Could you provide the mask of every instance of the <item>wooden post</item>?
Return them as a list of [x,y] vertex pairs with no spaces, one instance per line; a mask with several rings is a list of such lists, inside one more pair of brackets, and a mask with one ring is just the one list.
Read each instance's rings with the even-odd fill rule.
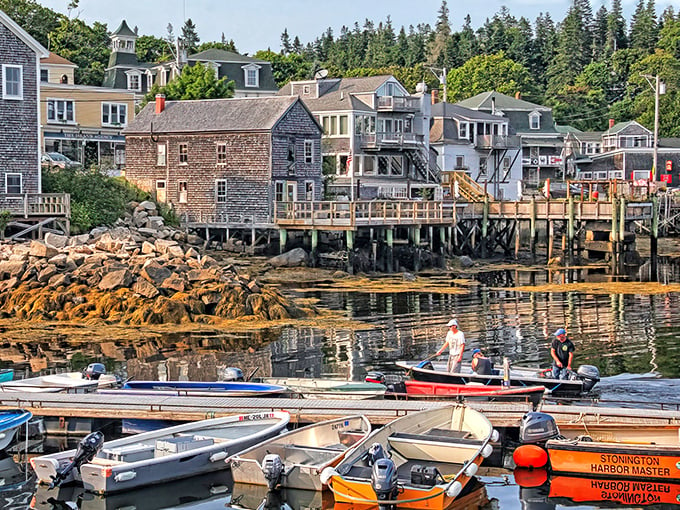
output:
[[522,223],[519,219],[515,219],[516,224],[515,237],[515,259],[519,259],[519,253],[521,245],[521,227]]
[[443,255],[445,254],[447,248],[446,227],[440,226],[439,228],[440,250],[440,254]]
[[453,227],[449,226],[448,228],[447,226],[448,233],[446,243],[447,254],[450,256],[453,254],[453,233],[455,229],[455,227]]
[[346,230],[346,245],[348,254],[347,271],[350,274],[354,274],[354,269],[353,264],[354,258],[353,254],[354,246],[354,231],[350,230]]
[[420,271],[420,252],[421,250],[420,245],[421,241],[420,232],[420,228],[421,227],[417,226],[408,230],[412,231],[411,232],[411,238],[412,244],[414,248],[414,271]]
[[530,250],[532,259],[535,259],[536,253],[536,237],[537,233],[536,226],[536,202],[535,197],[532,196],[531,200],[530,211]]
[[553,257],[554,241],[554,222],[549,219],[547,221],[547,231],[548,229],[547,236],[547,258],[549,262]]
[[434,228],[433,226],[429,226],[429,244],[430,252],[434,254]]
[[612,212],[611,227],[612,255],[615,260],[619,251],[618,224],[618,199],[615,195],[612,199],[612,207],[611,214]]
[[314,229],[311,232],[311,258],[313,267],[316,267],[317,263],[318,251],[318,230]]
[[287,238],[287,230],[285,229],[280,229],[279,232],[279,249],[280,253],[284,253],[286,248]]
[[394,232],[394,228],[386,228],[386,241],[387,247],[385,257],[386,255],[386,265],[388,274],[393,272],[393,250]]
[[487,257],[488,238],[487,240],[488,233],[489,211],[489,202],[488,195],[485,194],[484,201],[483,210],[483,214],[481,230],[481,254],[483,258]]
[[568,254],[568,261],[569,265],[573,264],[575,230],[575,207],[574,198],[570,196],[568,203],[568,221],[567,236],[568,248],[567,246]]
[[652,274],[656,275],[655,266],[656,266],[658,247],[659,221],[659,208],[658,199],[656,195],[652,195],[652,221],[650,235],[650,249],[654,273]]

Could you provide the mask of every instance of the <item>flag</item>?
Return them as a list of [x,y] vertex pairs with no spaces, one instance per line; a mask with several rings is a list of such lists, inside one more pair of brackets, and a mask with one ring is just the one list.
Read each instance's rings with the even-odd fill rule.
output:
[[352,159],[352,154],[349,154],[347,158],[346,165],[347,169],[350,170],[353,157]]

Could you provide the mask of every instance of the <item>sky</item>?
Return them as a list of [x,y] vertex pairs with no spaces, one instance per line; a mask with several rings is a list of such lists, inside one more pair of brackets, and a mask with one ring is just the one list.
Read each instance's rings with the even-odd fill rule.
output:
[[[190,17],[196,26],[201,42],[220,41],[223,32],[227,40],[233,39],[239,52],[251,54],[259,50],[269,49],[280,52],[280,37],[286,27],[292,40],[297,35],[303,44],[312,41],[330,27],[337,36],[343,24],[351,28],[357,20],[361,27],[367,18],[376,24],[390,16],[396,33],[403,26],[427,23],[434,27],[442,0],[421,0],[408,2],[401,0],[343,0],[336,2],[325,0],[141,0],[80,0],[78,9],[71,13],[90,24],[95,21],[104,22],[112,32],[124,18],[131,28],[138,27],[140,35],[154,35],[163,38],[167,33],[168,22],[172,24],[176,35],[180,32],[185,19]],[[474,28],[478,28],[505,5],[515,17],[524,16],[533,23],[540,12],[550,12],[552,19],[557,22],[563,19],[571,0],[552,0],[549,4],[543,0],[484,0],[468,4],[459,0],[448,0],[451,24],[454,30],[460,30],[466,15],[470,14]],[[70,0],[37,0],[41,4],[65,15]],[[657,11],[661,12],[669,5],[673,5],[676,11],[680,10],[680,0],[656,0]],[[623,0],[624,14],[628,21],[638,0]],[[603,0],[592,0],[594,13],[599,7]],[[606,5],[610,7],[611,1],[607,0]]]

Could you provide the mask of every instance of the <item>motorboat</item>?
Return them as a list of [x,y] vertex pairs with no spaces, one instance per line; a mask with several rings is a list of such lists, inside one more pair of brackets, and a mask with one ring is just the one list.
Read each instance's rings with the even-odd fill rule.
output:
[[563,396],[573,396],[588,393],[599,382],[600,376],[598,368],[591,365],[583,365],[567,379],[552,379],[550,369],[512,366],[507,377],[503,369],[494,369],[493,375],[484,375],[475,373],[468,364],[463,364],[459,372],[454,373],[448,372],[446,363],[426,361],[417,362],[405,361],[400,361],[395,364],[405,370],[415,380],[438,383],[459,384],[475,383],[492,386],[533,386],[540,385],[545,387],[548,394],[556,397]]
[[231,501],[228,507],[232,509],[283,510],[311,510],[334,509],[333,495],[328,491],[318,491],[284,488],[274,491],[269,491],[267,486],[248,484],[234,483],[232,493]]
[[14,376],[14,370],[10,368],[3,368],[5,369],[0,369],[0,383],[7,382],[13,380]]
[[6,410],[0,411],[0,451],[3,451],[9,447],[13,442],[20,427],[27,423],[32,417],[32,413],[23,409],[10,409]]
[[475,383],[463,384],[452,384],[410,380],[406,380],[393,386],[392,396],[403,396],[409,399],[425,399],[442,400],[449,399],[472,400],[531,402],[535,409],[542,401],[545,390],[545,386],[487,386]]
[[269,397],[286,395],[290,392],[287,387],[279,385],[239,381],[221,382],[186,381],[127,381],[116,394],[134,394],[180,396],[220,396],[243,397],[265,396]]
[[81,482],[86,490],[98,493],[109,493],[132,489],[221,470],[228,467],[224,461],[230,454],[243,450],[281,433],[289,423],[289,415],[286,411],[232,416],[188,423],[105,442],[99,432],[94,432],[81,441],[77,449],[52,454],[31,459],[31,463],[40,483],[58,485],[74,482]]
[[365,416],[349,416],[310,425],[273,438],[232,456],[227,461],[231,466],[232,478],[238,483],[265,485],[271,490],[278,488],[288,488],[319,491],[323,489],[319,474],[327,467],[337,465],[352,449],[362,444],[371,432],[371,424]]
[[313,399],[369,399],[382,398],[386,391],[387,387],[383,384],[371,382],[358,382],[339,379],[319,378],[298,378],[294,377],[286,378],[280,378],[272,377],[259,379],[264,383],[284,386],[290,389],[294,393],[298,394],[304,398]]
[[680,439],[677,434],[672,441],[665,436],[660,436],[658,440],[654,435],[641,436],[633,430],[627,437],[623,430],[618,430],[616,437],[605,438],[599,437],[594,438],[586,434],[570,438],[562,436],[553,417],[545,413],[534,412],[525,414],[520,425],[520,440],[522,444],[515,452],[514,457],[522,448],[544,448],[547,453],[547,461],[552,474],[562,474],[634,480],[660,480],[670,482],[680,482]]
[[484,415],[462,404],[451,405],[406,415],[373,432],[365,442],[356,448],[335,468],[326,468],[322,474],[322,483],[328,483],[337,502],[358,505],[377,505],[383,508],[394,506],[418,509],[447,509],[474,476],[483,459],[491,455],[493,449],[490,443],[498,440],[498,434]]
[[99,363],[92,363],[82,372],[67,372],[9,381],[0,384],[0,391],[11,392],[64,393],[89,393],[98,389],[116,387],[120,381],[114,374],[107,374],[104,364]]

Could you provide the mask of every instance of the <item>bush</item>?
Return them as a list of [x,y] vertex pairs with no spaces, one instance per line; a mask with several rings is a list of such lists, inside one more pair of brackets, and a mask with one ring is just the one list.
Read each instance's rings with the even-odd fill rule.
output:
[[0,212],[0,240],[4,239],[4,234],[5,230],[11,219],[12,215],[10,211],[4,210]]

